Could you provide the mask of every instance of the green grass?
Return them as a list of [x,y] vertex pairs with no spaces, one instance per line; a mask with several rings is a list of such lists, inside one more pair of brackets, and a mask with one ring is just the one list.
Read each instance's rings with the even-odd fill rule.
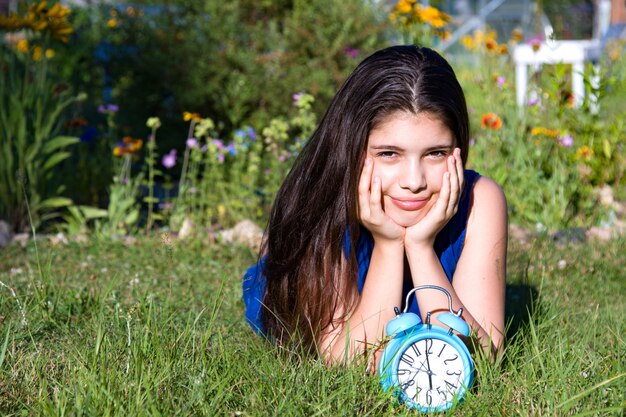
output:
[[[376,378],[365,374],[360,367],[326,369],[320,362],[276,349],[252,334],[244,322],[240,288],[242,273],[256,257],[249,249],[208,243],[142,239],[132,246],[107,241],[54,247],[39,242],[40,264],[32,243],[25,249],[15,246],[0,251],[0,281],[15,290],[16,299],[8,288],[0,285],[0,416],[56,416],[319,415],[415,415],[381,391]],[[624,275],[624,240],[563,246],[544,240],[531,246],[513,245],[510,252],[507,315],[512,320],[504,359],[494,365],[477,357],[478,380],[462,405],[444,415],[570,416],[575,415],[623,416],[626,408],[626,281]],[[24,325],[18,299],[28,322]]]

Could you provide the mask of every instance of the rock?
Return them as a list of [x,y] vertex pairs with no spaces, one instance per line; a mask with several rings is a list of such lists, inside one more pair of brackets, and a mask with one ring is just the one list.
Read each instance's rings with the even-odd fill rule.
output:
[[30,239],[31,234],[27,233],[18,233],[13,236],[12,243],[14,243],[19,244],[22,248],[26,247]]
[[530,242],[533,236],[532,232],[524,228],[519,225],[513,223],[509,225],[509,237],[523,244],[526,244]]
[[579,227],[575,227],[557,231],[557,232],[552,235],[552,239],[558,244],[581,243],[585,242],[587,239],[586,233],[584,229]]
[[607,241],[611,239],[613,234],[610,228],[596,227],[591,227],[586,233],[586,237],[591,240]]
[[50,237],[50,242],[53,247],[55,246],[66,245],[69,243],[67,237],[61,232],[57,233],[57,234]]
[[12,232],[11,228],[8,223],[2,220],[0,220],[0,248],[4,247],[11,243],[12,239]]
[[219,233],[219,238],[223,243],[240,244],[246,245],[256,251],[260,248],[263,237],[263,229],[250,220],[243,220],[235,225],[233,228],[225,230]]
[[185,218],[180,229],[178,233],[178,239],[183,240],[185,240],[193,236],[194,232],[194,225],[193,221],[189,218]]

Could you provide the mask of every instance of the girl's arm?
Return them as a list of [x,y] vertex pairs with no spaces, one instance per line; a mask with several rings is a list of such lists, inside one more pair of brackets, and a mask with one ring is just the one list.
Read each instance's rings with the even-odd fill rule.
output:
[[[474,186],[472,192],[472,200],[463,250],[456,268],[452,285],[448,280],[431,244],[426,245],[415,242],[406,250],[415,286],[428,284],[440,286],[448,290],[452,297],[454,310],[463,307],[463,317],[475,332],[481,344],[486,351],[494,354],[501,345],[504,337],[504,309],[507,241],[507,209],[504,194],[496,183],[485,177],[481,177]],[[421,313],[434,312],[447,310],[447,298],[441,293],[434,291],[420,291],[416,294]],[[456,174],[452,171],[452,184]]]
[[[365,162],[359,182],[359,220],[373,234],[374,246],[366,279],[358,302],[354,310],[348,313],[348,320],[340,323],[321,338],[321,350],[328,362],[345,362],[353,359],[359,354],[365,351],[384,336],[386,323],[395,316],[393,308],[401,303],[404,266],[404,237],[405,229],[394,222],[383,212],[381,182],[379,178],[372,178],[373,162],[369,157]],[[345,317],[345,311],[336,311],[336,317]]]

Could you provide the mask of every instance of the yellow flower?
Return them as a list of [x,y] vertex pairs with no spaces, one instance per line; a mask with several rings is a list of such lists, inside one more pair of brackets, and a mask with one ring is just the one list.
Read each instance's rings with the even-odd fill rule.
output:
[[493,39],[490,38],[485,41],[485,47],[488,52],[494,52],[497,47],[497,42]]
[[43,48],[39,46],[35,46],[33,50],[33,52],[32,56],[34,61],[38,61],[42,59],[43,55]]
[[531,136],[537,136],[541,135],[551,137],[555,137],[559,136],[559,131],[554,129],[550,129],[543,127],[535,127],[531,129]]
[[46,49],[45,53],[45,57],[48,59],[52,59],[55,55],[55,51],[52,49]]
[[118,146],[116,146],[113,150],[113,155],[116,156],[120,156],[124,154],[124,151],[122,147]]
[[508,46],[505,44],[500,44],[498,48],[498,53],[501,55],[506,55],[508,52]]
[[18,41],[16,45],[17,50],[23,53],[29,52],[28,51],[29,47],[28,40],[24,39],[22,39]]
[[461,38],[461,43],[466,49],[471,50],[474,48],[474,39],[473,37],[469,35],[466,35]]
[[519,28],[515,28],[512,32],[511,37],[511,41],[514,43],[516,43],[522,40],[523,38],[523,33],[521,29]]
[[593,154],[593,150],[586,145],[583,146],[577,149],[576,154],[576,158],[581,159],[589,160],[592,158]]
[[185,121],[189,121],[193,120],[194,122],[198,122],[202,121],[202,119],[198,113],[184,112],[183,113],[183,120]]
[[410,2],[406,0],[400,0],[396,5],[394,8],[398,13],[403,14],[408,14],[412,11],[412,6]]
[[117,19],[113,18],[112,18],[107,21],[107,27],[111,28],[111,29],[116,27],[118,24],[118,23]]

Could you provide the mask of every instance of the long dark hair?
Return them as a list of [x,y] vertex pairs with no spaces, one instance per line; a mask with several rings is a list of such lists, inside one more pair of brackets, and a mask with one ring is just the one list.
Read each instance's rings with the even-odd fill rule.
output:
[[[355,246],[359,236],[359,223],[357,213],[357,187],[369,134],[374,127],[394,112],[429,113],[439,118],[452,132],[465,163],[467,157],[469,134],[469,125],[465,98],[453,70],[444,58],[432,50],[413,46],[395,46],[378,51],[364,60],[347,79],[332,101],[320,124],[301,152],[277,194],[271,213],[265,242],[261,251],[266,254],[265,266],[266,288],[263,301],[262,322],[266,334],[279,343],[293,342],[307,349],[314,349],[321,336],[345,320],[354,307],[358,298]],[[338,309],[342,307],[343,317],[337,317]],[[346,247],[346,236],[350,237],[350,246]]]

